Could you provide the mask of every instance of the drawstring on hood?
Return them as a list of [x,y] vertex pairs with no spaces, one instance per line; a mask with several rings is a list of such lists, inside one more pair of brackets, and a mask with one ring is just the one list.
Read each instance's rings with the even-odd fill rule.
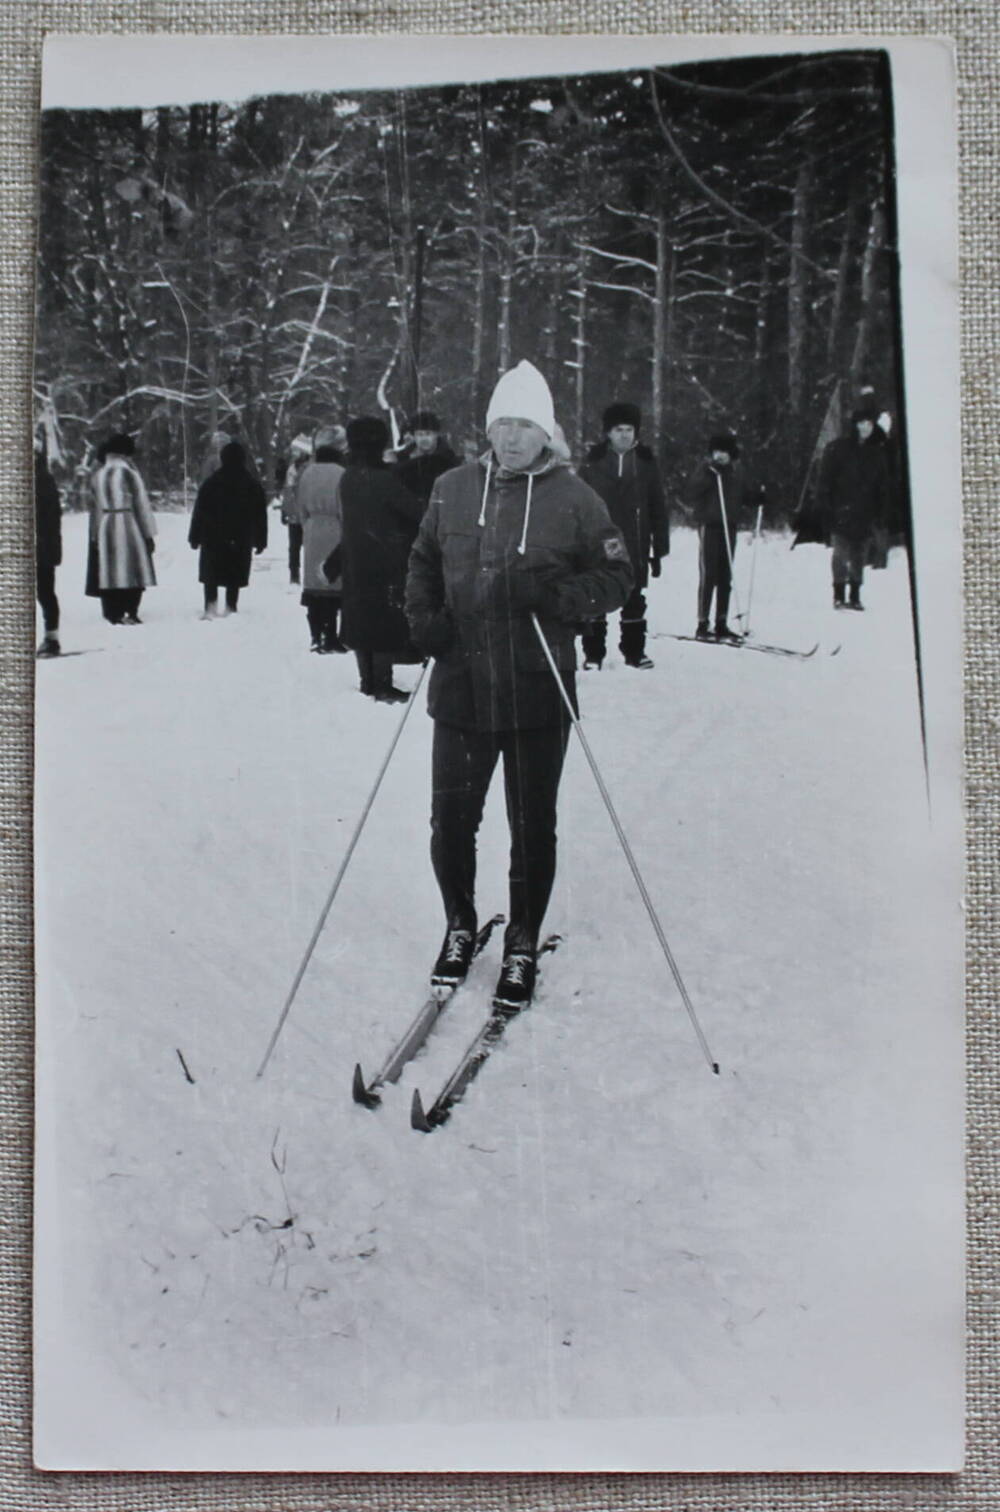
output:
[[519,555],[525,555],[527,533],[530,516],[532,495],[533,475],[528,473],[526,501],[521,538],[517,549]]

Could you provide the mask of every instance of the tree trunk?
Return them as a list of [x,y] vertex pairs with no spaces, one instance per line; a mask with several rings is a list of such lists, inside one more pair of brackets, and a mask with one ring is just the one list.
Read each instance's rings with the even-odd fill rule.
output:
[[876,305],[878,294],[876,275],[878,255],[884,241],[884,214],[882,205],[878,201],[872,206],[862,263],[861,276],[860,307],[856,336],[850,367],[850,373],[853,386],[858,388],[867,378],[866,369],[871,351],[872,332],[877,314]]
[[658,443],[662,432],[664,416],[664,383],[667,341],[667,324],[672,303],[672,279],[674,252],[669,240],[666,209],[661,198],[656,211],[656,264],[653,317],[652,380],[652,435]]
[[794,192],[792,222],[787,314],[788,338],[787,379],[787,399],[789,422],[788,440],[795,451],[805,406],[805,365],[807,338],[808,270],[804,259],[807,216],[811,178],[808,162],[804,162],[799,171]]

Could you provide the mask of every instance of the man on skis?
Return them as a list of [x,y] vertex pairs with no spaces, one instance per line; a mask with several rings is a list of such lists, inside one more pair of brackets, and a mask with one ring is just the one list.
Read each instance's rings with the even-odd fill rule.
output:
[[[609,405],[602,417],[604,439],[590,450],[579,475],[601,496],[615,525],[622,531],[634,572],[634,588],[621,611],[619,648],[627,665],[648,670],[654,665],[646,653],[646,588],[650,567],[655,577],[660,573],[660,558],[669,552],[669,521],[659,469],[652,451],[637,440],[642,416],[635,405],[620,402]],[[603,616],[586,624],[582,639],[585,669],[600,669],[606,652],[607,622]]]
[[[727,433],[710,436],[706,457],[694,476],[690,493],[691,514],[699,534],[699,577],[696,638],[738,641],[741,637],[727,626],[737,528],[743,523],[744,485],[738,462],[739,448],[735,438]],[[715,602],[714,627],[709,629],[713,595]]]
[[577,625],[621,608],[633,588],[633,572],[625,544],[597,493],[572,474],[553,439],[556,429],[551,395],[543,376],[524,360],[500,378],[488,407],[486,426],[490,447],[481,460],[451,470],[437,480],[410,559],[405,606],[415,644],[435,660],[427,703],[433,722],[431,858],[445,908],[447,931],[432,977],[432,986],[447,990],[465,978],[472,956],[476,932],[476,837],[493,771],[502,757],[510,837],[509,910],[503,964],[493,1001],[511,1013],[531,1002],[538,940],[556,871],[556,800],[571,721],[532,621],[536,616],[575,710],[574,638]]

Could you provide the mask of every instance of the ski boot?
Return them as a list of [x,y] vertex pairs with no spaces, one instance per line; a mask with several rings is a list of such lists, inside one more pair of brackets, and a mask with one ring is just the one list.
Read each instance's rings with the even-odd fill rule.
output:
[[39,659],[47,659],[61,655],[61,646],[57,635],[53,632],[48,632],[44,635],[35,655]]
[[860,583],[852,582],[849,586],[849,594],[847,607],[852,610],[863,611],[864,607],[860,598]]
[[695,632],[695,638],[698,640],[708,641],[712,638],[707,619],[698,622]]
[[717,621],[714,630],[714,637],[716,641],[737,644],[741,642],[742,636],[728,627],[726,621]]
[[475,930],[456,927],[448,929],[438,957],[431,974],[430,982],[432,993],[436,995],[444,995],[456,989],[466,977],[475,949]]
[[533,996],[537,972],[536,955],[533,949],[519,945],[506,951],[493,996],[493,1007],[504,1013],[513,1015],[530,1005]]

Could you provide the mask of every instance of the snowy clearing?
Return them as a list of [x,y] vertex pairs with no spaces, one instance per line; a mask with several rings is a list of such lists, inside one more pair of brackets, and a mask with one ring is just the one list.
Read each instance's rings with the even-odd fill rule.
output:
[[[924,790],[906,566],[902,552],[866,584],[866,614],[833,613],[826,552],[767,536],[756,561],[752,627],[761,640],[820,651],[807,663],[672,640],[694,630],[695,539],[682,529],[649,592],[652,672],[622,666],[612,620],[606,669],[578,677],[586,729],[722,1074],[709,1074],[579,746],[572,744],[561,795],[559,873],[546,925],[566,941],[545,963],[540,991],[444,1128],[426,1137],[408,1127],[413,1087],[431,1099],[481,1021],[500,954],[496,936],[420,1056],[373,1114],[350,1100],[354,1061],[373,1072],[420,1002],[444,925],[428,857],[430,720],[416,706],[266,1075],[254,1078],[288,988],[400,714],[359,696],[353,656],[310,656],[304,612],[288,582],[278,521],[235,618],[203,624],[186,516],[165,513],[142,628],[110,628],[83,594],[86,519],[64,517],[63,647],[93,653],[38,665],[39,1381],[47,1392],[39,1444],[58,1419],[82,1463],[229,1465],[238,1452],[267,1468],[684,1467],[700,1454],[718,1468],[832,1465],[845,1452],[883,1468],[926,1427],[928,1463],[948,1432],[959,1360],[945,1344],[960,1283],[961,1130],[953,1118],[961,1052],[953,893]],[[480,839],[480,917],[506,907],[506,826],[496,783]],[[750,551],[742,540],[736,581],[745,594]]]

